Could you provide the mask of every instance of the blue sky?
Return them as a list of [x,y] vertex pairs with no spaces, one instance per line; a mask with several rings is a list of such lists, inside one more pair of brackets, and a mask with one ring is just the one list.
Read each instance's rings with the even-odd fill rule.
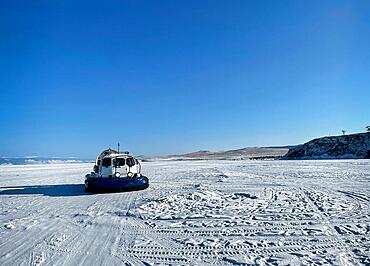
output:
[[122,146],[136,154],[173,154],[203,149],[221,150],[252,146],[298,144],[319,136],[340,134],[341,128],[351,132],[361,132],[370,121],[370,1],[96,1],[1,1],[0,9],[0,156],[24,156],[28,155],[93,157],[102,149],[120,141]]

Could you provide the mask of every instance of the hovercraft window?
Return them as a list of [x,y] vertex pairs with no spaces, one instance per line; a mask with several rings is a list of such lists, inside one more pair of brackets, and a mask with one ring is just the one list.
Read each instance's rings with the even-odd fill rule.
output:
[[135,165],[135,160],[132,158],[127,158],[126,162],[129,167],[131,167]]
[[111,166],[111,158],[104,158],[102,161],[102,166],[107,167]]
[[124,166],[125,164],[125,159],[123,158],[116,158],[114,161],[114,165],[117,166]]

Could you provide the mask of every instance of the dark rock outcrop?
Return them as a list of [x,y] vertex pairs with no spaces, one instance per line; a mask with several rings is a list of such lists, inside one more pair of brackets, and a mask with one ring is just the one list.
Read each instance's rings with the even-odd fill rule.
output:
[[310,141],[302,145],[300,145],[290,149],[288,153],[284,157],[284,159],[343,159],[354,158],[352,159],[370,158],[370,133],[359,133],[349,135],[337,136],[318,138]]

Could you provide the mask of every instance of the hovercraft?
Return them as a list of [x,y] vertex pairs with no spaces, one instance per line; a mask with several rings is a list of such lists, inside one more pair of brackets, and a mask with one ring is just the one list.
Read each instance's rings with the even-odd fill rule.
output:
[[140,190],[148,188],[149,184],[149,179],[145,176],[141,175],[141,166],[138,160],[132,156],[127,152],[121,153],[112,149],[106,149],[97,157],[92,173],[85,175],[85,191],[102,193],[107,192],[119,192]]

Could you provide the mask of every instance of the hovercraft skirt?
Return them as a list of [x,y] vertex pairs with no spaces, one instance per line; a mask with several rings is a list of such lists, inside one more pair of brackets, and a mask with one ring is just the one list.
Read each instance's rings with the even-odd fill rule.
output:
[[116,192],[133,191],[146,189],[149,185],[149,181],[147,177],[143,176],[136,178],[94,178],[86,180],[85,183],[86,191],[91,192],[107,193],[112,192]]

